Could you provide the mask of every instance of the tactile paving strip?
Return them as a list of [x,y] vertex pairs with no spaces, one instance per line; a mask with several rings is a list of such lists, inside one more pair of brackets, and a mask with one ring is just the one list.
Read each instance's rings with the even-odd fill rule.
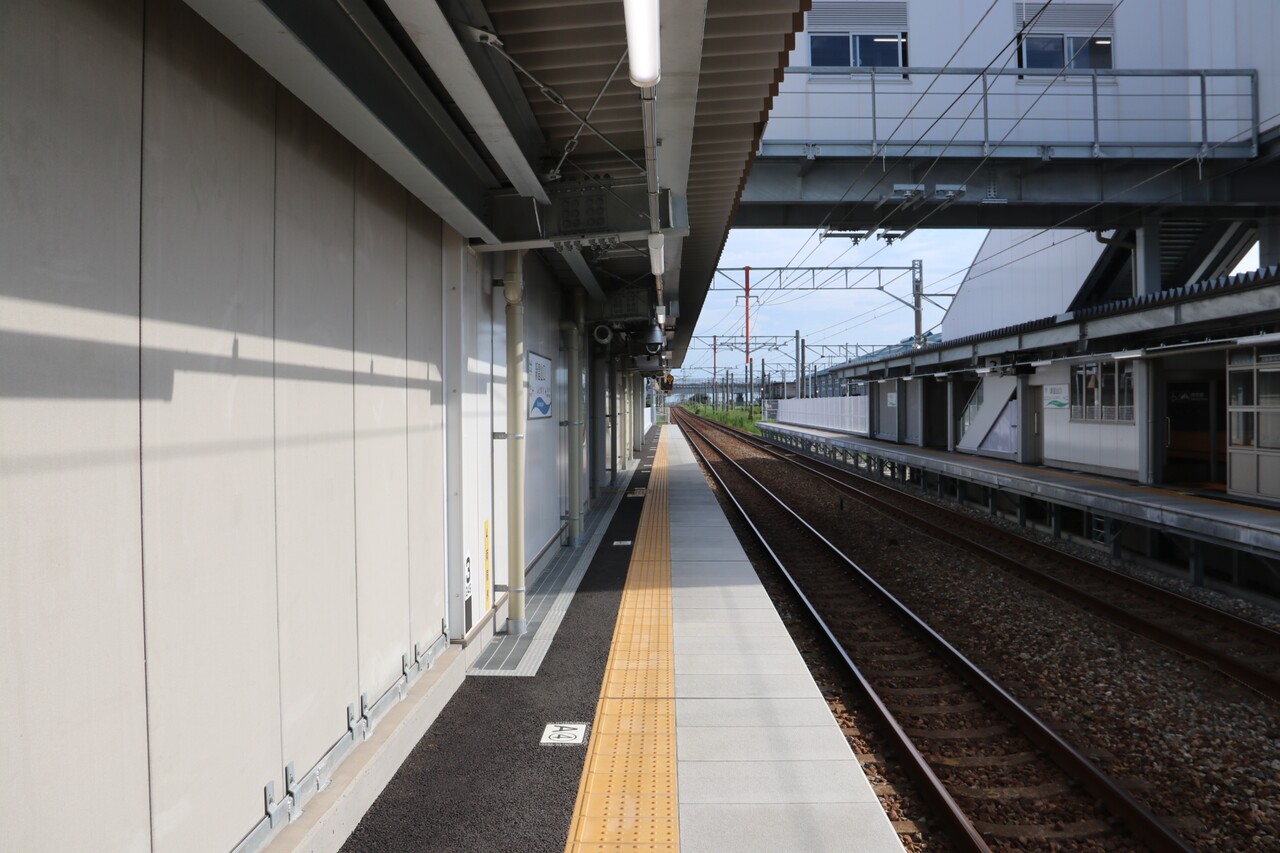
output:
[[667,439],[664,431],[656,453],[625,584],[566,849],[566,853],[602,853],[606,851],[675,851],[679,850],[674,687],[674,652],[670,582],[670,538],[667,478]]

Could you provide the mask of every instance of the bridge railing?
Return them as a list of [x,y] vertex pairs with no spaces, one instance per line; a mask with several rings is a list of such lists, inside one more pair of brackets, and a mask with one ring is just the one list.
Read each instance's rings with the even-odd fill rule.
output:
[[805,157],[932,156],[1022,158],[1248,158],[1257,156],[1259,129],[1258,73],[1252,69],[1155,70],[1149,69],[1100,69],[1086,70],[895,67],[867,68],[795,67],[788,69],[761,143],[761,156]]

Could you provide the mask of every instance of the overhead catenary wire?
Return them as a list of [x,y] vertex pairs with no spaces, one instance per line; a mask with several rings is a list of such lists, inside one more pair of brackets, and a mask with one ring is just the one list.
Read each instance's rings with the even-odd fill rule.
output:
[[[1032,18],[1025,22],[1016,34],[1001,47],[983,69],[953,99],[947,106],[895,160],[892,167],[900,165],[923,140],[930,131],[946,118],[952,109],[1002,56],[1007,56],[1000,70],[1005,69],[1017,52],[1017,47],[1027,31],[1048,9],[1053,0],[1047,0]],[[822,222],[810,235],[787,263],[789,267],[813,237],[827,225],[833,215],[874,160],[872,156],[855,176],[839,199],[829,209]],[[937,73],[932,81],[916,99],[886,139],[883,145],[887,145],[905,123],[942,75]],[[975,33],[995,6],[994,2],[972,27],[964,39],[944,65],[943,70],[949,68],[967,42]],[[865,191],[857,203],[862,204],[890,173],[890,168],[886,167],[879,178]],[[833,264],[852,250],[854,246],[850,244],[828,263]],[[865,259],[869,261],[888,248],[887,242]],[[818,246],[814,246],[800,263],[805,262],[816,253]],[[762,308],[779,298],[775,297],[761,302]],[[954,141],[959,132],[959,127],[947,145]],[[906,200],[902,201],[891,213],[899,209]],[[930,172],[937,161],[937,157],[929,167]],[[971,118],[976,105],[965,119]],[[878,230],[881,224],[877,225],[869,231]],[[887,216],[879,221],[885,222]]]
[[[792,266],[799,255],[813,238],[824,228],[831,217],[853,189],[857,182],[875,160],[871,157],[846,188],[839,199],[834,203],[820,224],[796,251],[785,266]],[[950,67],[961,51],[998,4],[1000,0],[993,0],[984,13],[973,25],[943,66],[944,69]],[[902,127],[927,95],[940,77],[939,75],[925,88],[906,111],[898,123],[886,138],[883,145],[887,145]],[[923,139],[922,134],[902,156],[903,157]],[[1046,9],[1053,0],[1044,3]],[[816,248],[804,259],[811,257]],[[1036,15],[1043,14],[1043,9]]]
[[[1188,157],[1174,163],[1162,170],[1127,186],[1104,201],[1099,201],[1058,221],[1052,225],[1037,230],[1018,241],[985,257],[983,261],[1005,254],[1048,232],[1065,228],[1071,222],[1106,204],[1110,204],[1127,194],[1194,161],[1198,157]],[[1018,261],[1033,257],[1062,243],[1092,234],[1094,230],[1111,230],[1114,225],[1101,229],[1086,229],[1057,241],[1052,244],[1027,253],[998,266],[983,270],[973,278],[988,274]],[[1210,177],[1208,181],[1220,180],[1258,165],[1251,160],[1221,174]],[[971,263],[935,279],[935,283],[940,283],[972,270],[973,264]],[[1178,195],[1177,191],[1149,204],[1150,209],[1156,208]],[[1238,137],[1253,131],[1245,130],[1210,147],[1210,150],[1233,141]],[[1263,124],[1280,118],[1280,112],[1261,120]]]
[[[1083,210],[1065,217],[1057,223],[1047,228],[1041,229],[1016,243],[1001,250],[988,257],[983,259],[985,261],[997,256],[1011,251],[1031,240],[1051,230],[1069,225],[1070,222],[1105,204],[1114,202],[1115,200],[1140,187],[1187,164],[1193,160],[1202,159],[1203,153],[1197,157],[1189,157],[1184,159],[1153,175],[1149,176],[1134,183],[1117,193],[1108,198],[1106,202],[1100,201],[1093,204]],[[818,330],[819,332],[838,327],[840,331],[850,328],[854,328],[872,321],[880,317],[897,310],[901,310],[902,306],[886,306],[882,309],[873,309],[842,321],[840,323],[831,325]],[[1031,257],[1041,252],[1060,244],[1064,240],[1056,240],[1052,246],[1043,247],[1027,253],[998,266],[983,270],[978,276],[985,275],[999,269],[1026,258]],[[1044,91],[1042,91],[1028,108],[1009,128],[1001,139],[999,145],[1007,140],[1009,136],[1019,125],[1044,96],[1050,87],[1046,86]],[[1214,150],[1220,146],[1235,141],[1242,136],[1252,133],[1253,129],[1249,128],[1210,146],[1209,150]],[[1253,163],[1245,163],[1238,167],[1227,172],[1213,176],[1207,180],[1220,180],[1230,176],[1253,166]],[[970,270],[973,262],[934,280],[935,283],[940,283],[951,279],[958,275]],[[760,303],[762,307],[768,304],[786,304],[797,299],[803,297],[793,297],[779,303],[776,302],[782,297],[781,292],[770,295],[769,299],[764,300]],[[911,227],[912,229],[920,227],[932,215],[937,212],[937,208],[927,213]],[[951,139],[940,153],[934,157],[933,161],[929,167],[931,171],[947,148],[955,138],[954,134]],[[969,178],[971,178],[986,162],[990,158],[991,154],[987,154],[970,173]],[[1059,79],[1066,71],[1069,66],[1069,61],[1062,70],[1055,74],[1051,81]],[[860,323],[852,322],[868,315],[869,314],[876,314],[873,317]],[[873,258],[888,247],[883,246],[866,259],[868,260]],[[1263,124],[1276,118],[1280,117],[1280,114],[1262,120],[1259,124]],[[1068,240],[1085,235],[1091,232],[1083,231],[1079,234],[1064,239]],[[1116,7],[1111,10],[1111,16],[1123,4],[1124,0],[1120,0]],[[804,248],[808,243],[808,239],[805,243],[792,257],[792,261]],[[1084,49],[1082,45],[1072,57],[1074,59]],[[850,247],[837,256],[837,260],[849,251],[853,247]],[[1105,23],[1105,19],[1103,23],[1094,32],[1095,36]],[[1165,199],[1175,197],[1177,192],[1165,197]],[[826,340],[834,335],[829,335],[817,340]],[[1041,14],[1048,4],[1041,8]],[[919,102],[918,98],[916,104],[913,104],[912,110]],[[931,128],[936,125],[937,121],[930,125]],[[1158,201],[1152,205],[1154,206],[1158,205]],[[811,256],[816,248],[808,255]],[[944,111],[943,116],[945,116],[947,111]],[[908,116],[912,112],[909,109]],[[972,109],[969,114],[972,115]],[[831,214],[828,214],[828,220]],[[938,324],[933,327],[936,328]]]

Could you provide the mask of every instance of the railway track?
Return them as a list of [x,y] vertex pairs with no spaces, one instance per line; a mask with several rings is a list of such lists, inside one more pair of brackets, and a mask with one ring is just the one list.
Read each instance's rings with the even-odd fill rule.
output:
[[1210,666],[1274,701],[1280,701],[1280,633],[1162,588],[1030,540],[993,525],[982,524],[972,516],[895,489],[849,469],[794,454],[756,436],[703,420],[706,424],[805,471],[901,523],[908,524],[934,539],[964,548],[1063,599],[1087,609],[1117,625]]
[[913,775],[940,812],[957,847],[968,850],[1061,849],[1188,851],[1186,843],[1130,794],[899,601],[771,491],[718,448],[687,415],[675,415],[698,454],[754,530],[855,679],[862,686],[910,762]]

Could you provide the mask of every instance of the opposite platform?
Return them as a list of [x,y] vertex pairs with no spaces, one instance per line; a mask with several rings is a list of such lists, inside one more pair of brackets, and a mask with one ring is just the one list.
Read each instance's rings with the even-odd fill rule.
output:
[[1032,498],[1155,529],[1179,532],[1210,543],[1246,550],[1271,559],[1280,558],[1280,510],[1226,499],[1218,499],[1168,486],[1147,486],[1097,475],[885,441],[851,434],[787,424],[759,423],[767,438],[789,445],[819,445],[854,454],[862,454],[951,478],[960,479],[1011,494]]

